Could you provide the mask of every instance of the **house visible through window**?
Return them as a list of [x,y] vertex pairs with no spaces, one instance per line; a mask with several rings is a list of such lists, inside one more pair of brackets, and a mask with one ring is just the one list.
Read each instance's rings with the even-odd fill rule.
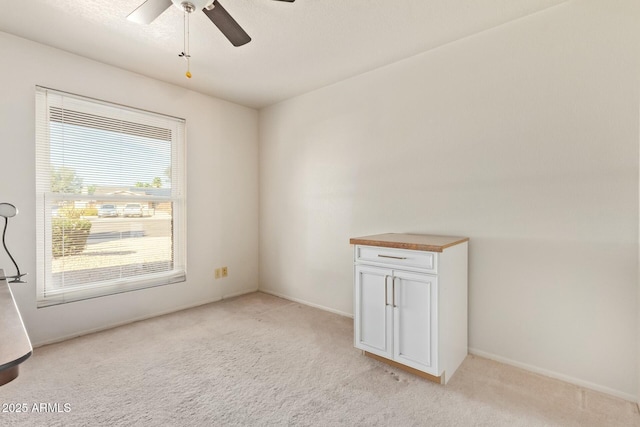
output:
[[37,87],[36,92],[36,167],[38,275],[37,286],[39,307],[176,282],[185,281],[185,180],[184,174],[185,122],[180,119]]

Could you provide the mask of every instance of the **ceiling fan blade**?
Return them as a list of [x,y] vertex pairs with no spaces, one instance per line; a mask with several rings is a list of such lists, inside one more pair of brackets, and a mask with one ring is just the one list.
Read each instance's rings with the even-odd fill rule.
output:
[[296,0],[273,0],[276,1],[280,1],[289,2],[293,2]]
[[241,46],[251,41],[251,38],[240,26],[222,6],[217,0],[215,0],[211,9],[204,8],[203,11],[225,36],[234,46]]
[[131,13],[127,17],[128,20],[141,24],[149,24],[154,20],[168,8],[172,5],[172,0],[147,0],[139,6]]

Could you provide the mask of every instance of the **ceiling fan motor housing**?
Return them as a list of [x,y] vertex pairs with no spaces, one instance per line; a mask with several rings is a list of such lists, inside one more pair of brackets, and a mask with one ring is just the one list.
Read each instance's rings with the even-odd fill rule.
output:
[[192,13],[196,10],[201,10],[205,8],[209,10],[213,7],[214,0],[171,0],[175,6],[179,8],[179,9],[188,13]]

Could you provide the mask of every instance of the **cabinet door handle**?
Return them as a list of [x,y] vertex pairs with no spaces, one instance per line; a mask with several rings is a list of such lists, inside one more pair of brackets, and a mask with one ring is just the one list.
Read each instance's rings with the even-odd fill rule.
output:
[[394,308],[397,307],[395,300],[395,282],[396,278],[394,275],[392,278],[392,305]]
[[388,283],[387,279],[391,276],[385,274],[384,278],[384,282],[385,302],[385,306],[388,306]]
[[402,260],[408,259],[406,258],[408,257],[400,257],[396,256],[384,255],[378,254],[378,257],[387,258]]

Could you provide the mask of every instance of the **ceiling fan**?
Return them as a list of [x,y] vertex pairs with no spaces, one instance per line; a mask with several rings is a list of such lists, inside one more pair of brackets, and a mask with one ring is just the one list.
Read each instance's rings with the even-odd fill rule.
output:
[[[222,6],[217,0],[147,0],[126,17],[129,20],[143,24],[149,24],[173,4],[188,15],[197,10],[202,10],[230,42],[235,46],[241,46],[251,41],[250,37],[226,10]],[[273,0],[276,1],[293,2],[296,0]]]

